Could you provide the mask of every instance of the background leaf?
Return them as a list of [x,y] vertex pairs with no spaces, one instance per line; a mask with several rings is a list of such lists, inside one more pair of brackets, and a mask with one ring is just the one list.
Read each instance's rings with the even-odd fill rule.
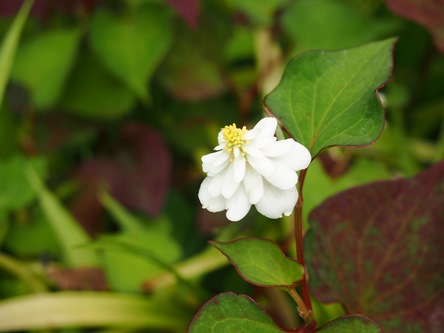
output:
[[389,34],[393,34],[399,26],[398,21],[391,19],[371,19],[366,17],[353,8],[339,1],[325,0],[304,0],[294,2],[286,9],[282,17],[282,27],[289,36],[294,44],[294,54],[308,50],[330,50],[334,49],[355,47],[382,37],[388,37]]
[[66,264],[71,267],[81,267],[98,266],[99,261],[97,255],[94,250],[87,246],[90,242],[90,238],[78,223],[66,209],[61,204],[57,199],[45,186],[32,166],[25,167],[25,174],[28,180],[38,197],[44,213],[58,241],[63,253],[63,258]]
[[430,31],[434,38],[437,47],[441,53],[444,53],[444,1],[440,0],[423,0],[419,1],[411,0],[386,0],[387,5],[392,11],[401,16],[405,17],[425,26]]
[[183,330],[187,323],[188,317],[184,309],[158,299],[145,297],[138,295],[113,294],[104,292],[59,292],[50,294],[41,294],[11,299],[7,301],[0,302],[0,332],[5,332],[53,328],[60,328],[77,326],[84,327],[119,327],[123,326],[137,328],[168,328],[174,330]]
[[362,313],[369,316],[378,322],[383,330],[389,332],[406,332],[406,326],[412,332],[441,332],[444,328],[444,317],[440,315],[444,308],[443,295],[444,291],[443,284],[444,270],[441,259],[444,248],[444,161],[413,178],[378,182],[354,188],[328,199],[310,214],[311,228],[305,240],[306,256],[309,264],[310,280],[314,295],[324,302],[340,301],[349,313]]
[[9,79],[10,72],[13,64],[16,51],[20,36],[29,12],[33,3],[33,0],[27,0],[23,5],[12,25],[5,35],[1,46],[0,55],[0,108],[3,104],[3,99],[6,86]]
[[256,303],[252,299],[245,295],[237,295],[233,293],[224,293],[216,296],[203,305],[190,324],[188,333],[231,333],[243,332],[272,333],[283,332],[266,313],[262,311]]
[[306,146],[314,157],[324,148],[335,145],[358,146],[368,144],[376,140],[383,129],[384,119],[383,110],[375,91],[389,79],[392,65],[392,56],[393,38],[383,41],[369,44],[349,50],[325,52],[307,52],[295,58],[288,64],[281,81],[274,91],[266,96],[264,102],[269,111],[279,119],[295,140]]
[[31,94],[33,103],[37,108],[44,109],[51,107],[57,102],[63,91],[65,82],[74,63],[76,53],[80,35],[80,31],[77,29],[52,31],[39,35],[23,44],[18,50],[12,71],[12,80],[25,86]]
[[148,81],[168,49],[172,38],[171,15],[166,9],[154,4],[150,4],[130,13],[120,16],[104,10],[97,12],[92,22],[91,41],[93,48],[103,63],[112,73],[118,77],[141,99],[146,101],[148,97]]
[[265,239],[245,238],[226,243],[212,241],[210,244],[220,250],[231,262],[241,276],[248,282],[261,286],[285,286],[291,288],[302,278],[303,272],[303,268],[293,259],[285,256],[285,255],[277,244],[270,240]]
[[62,108],[74,114],[80,115],[92,118],[110,120],[124,115],[128,113],[134,105],[136,100],[135,96],[130,89],[119,80],[107,71],[101,63],[91,54],[82,53],[80,54],[72,74],[67,83],[65,92],[60,103]]
[[227,37],[226,21],[219,19],[208,20],[203,17],[200,21],[201,29],[192,29],[183,24],[178,24],[177,31],[177,39],[161,67],[159,77],[160,82],[172,95],[181,100],[200,100],[213,98],[222,94],[226,90],[226,79],[221,72],[223,51]]

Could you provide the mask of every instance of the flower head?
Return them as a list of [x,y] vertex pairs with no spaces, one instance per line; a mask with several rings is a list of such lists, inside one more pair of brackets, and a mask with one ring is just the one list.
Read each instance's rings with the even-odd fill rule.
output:
[[270,218],[280,218],[283,214],[290,215],[293,210],[298,198],[296,186],[298,179],[297,171],[307,168],[311,161],[311,155],[305,147],[292,139],[278,140],[274,136],[277,125],[276,118],[268,117],[259,121],[252,130],[247,130],[245,126],[238,129],[235,124],[226,126],[218,133],[218,144],[215,148],[215,152],[202,157],[202,167],[207,176],[202,183],[199,192],[199,198],[204,208],[212,212],[227,210],[226,217],[232,221],[239,221],[248,213],[252,205],[262,214]]

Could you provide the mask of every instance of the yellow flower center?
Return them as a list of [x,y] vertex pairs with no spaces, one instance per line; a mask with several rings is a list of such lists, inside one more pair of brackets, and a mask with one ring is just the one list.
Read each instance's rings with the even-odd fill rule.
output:
[[[231,125],[223,127],[222,134],[224,139],[227,143],[224,149],[229,153],[233,154],[233,152],[235,147],[239,148],[239,149],[244,157],[246,153],[243,146],[249,142],[243,138],[243,135],[247,133],[248,131],[244,125],[242,128],[237,128],[235,123]],[[233,155],[231,159],[233,159]]]

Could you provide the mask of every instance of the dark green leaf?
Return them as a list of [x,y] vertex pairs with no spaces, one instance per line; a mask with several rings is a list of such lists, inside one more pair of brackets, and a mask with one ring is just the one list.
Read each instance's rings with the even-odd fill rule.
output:
[[92,56],[88,54],[81,54],[79,59],[67,84],[65,95],[61,101],[61,106],[71,112],[76,114],[93,118],[108,119],[112,119],[123,115],[129,112],[135,103],[135,95],[120,81],[104,69],[103,65]]
[[263,310],[249,297],[245,295],[237,295],[233,293],[224,293],[216,296],[203,305],[189,326],[188,333],[235,333],[244,332],[267,333],[281,333],[283,332]]

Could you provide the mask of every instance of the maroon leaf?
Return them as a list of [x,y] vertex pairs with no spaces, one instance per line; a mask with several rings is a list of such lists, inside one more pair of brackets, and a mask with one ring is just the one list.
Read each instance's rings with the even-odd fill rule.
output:
[[187,22],[190,27],[194,28],[197,26],[200,6],[199,0],[166,0],[166,3],[170,5],[178,14],[180,16]]
[[79,177],[83,182],[92,183],[102,182],[106,184],[112,196],[127,207],[145,212],[149,215],[154,216],[159,214],[163,206],[166,192],[169,186],[171,173],[171,159],[169,151],[160,134],[152,129],[140,124],[130,123],[122,130],[122,137],[125,147],[115,153],[113,157],[103,158],[94,158],[83,165],[79,173]]
[[381,325],[382,329],[387,332],[444,332],[444,268],[442,257],[444,250],[444,161],[413,178],[378,182],[345,191],[327,200],[310,214],[311,229],[306,238],[306,252],[314,295],[324,302],[340,301],[349,313],[361,313],[369,316]]
[[444,53],[444,0],[386,0],[387,6],[395,13],[399,15],[423,25],[430,31],[434,38],[436,46],[441,53]]

